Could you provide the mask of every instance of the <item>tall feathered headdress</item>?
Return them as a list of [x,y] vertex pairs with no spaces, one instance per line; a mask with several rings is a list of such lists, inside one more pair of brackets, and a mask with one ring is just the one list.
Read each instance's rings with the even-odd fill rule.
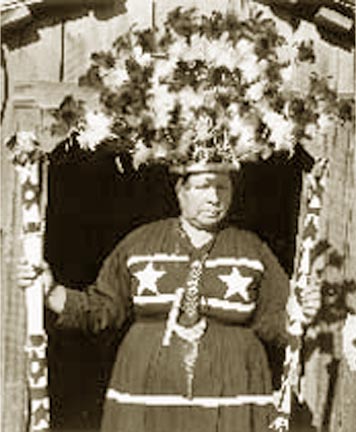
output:
[[131,153],[134,167],[151,162],[162,162],[178,169],[197,163],[204,164],[211,163],[234,167],[246,160],[266,159],[274,153],[283,151],[292,154],[296,144],[327,124],[337,113],[336,95],[329,88],[326,81],[311,75],[309,90],[303,97],[292,93],[290,87],[292,68],[296,62],[313,61],[312,46],[306,42],[291,48],[277,30],[275,22],[257,13],[243,21],[234,15],[214,13],[210,16],[201,16],[193,9],[183,11],[179,8],[169,14],[161,29],[131,30],[118,38],[109,51],[92,54],[92,66],[80,80],[80,84],[94,86],[100,94],[100,107],[93,112],[84,105],[68,97],[56,115],[58,121],[63,121],[63,110],[71,105],[75,112],[72,116],[73,122],[67,122],[67,132],[75,131],[77,143],[83,148],[94,150],[103,143],[110,144],[119,152],[126,150]]

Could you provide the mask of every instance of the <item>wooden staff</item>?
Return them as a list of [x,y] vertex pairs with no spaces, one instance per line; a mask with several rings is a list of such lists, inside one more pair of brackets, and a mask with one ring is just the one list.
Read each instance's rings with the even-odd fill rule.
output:
[[48,376],[46,353],[47,347],[47,337],[44,325],[44,286],[42,274],[43,262],[43,234],[44,230],[42,198],[43,175],[42,171],[44,154],[40,150],[34,134],[30,132],[19,132],[8,142],[8,146],[12,152],[12,159],[19,177],[21,194],[22,240],[24,259],[37,270],[31,284],[25,291],[26,305],[26,316],[27,338],[25,349],[28,361],[27,380],[29,396],[30,417],[28,422],[29,426],[29,432],[44,432],[49,431],[49,417]]
[[305,192],[307,200],[300,237],[300,243],[296,268],[291,283],[290,295],[287,304],[289,343],[286,349],[282,382],[277,409],[284,415],[284,419],[279,419],[280,425],[280,430],[289,430],[289,418],[291,411],[292,395],[293,391],[301,402],[303,398],[300,387],[301,367],[301,351],[303,344],[304,330],[313,317],[307,315],[302,305],[302,297],[310,290],[321,289],[321,280],[316,271],[316,260],[320,254],[318,250],[320,246],[320,220],[327,169],[326,160],[320,160],[314,166],[312,172],[307,175]]

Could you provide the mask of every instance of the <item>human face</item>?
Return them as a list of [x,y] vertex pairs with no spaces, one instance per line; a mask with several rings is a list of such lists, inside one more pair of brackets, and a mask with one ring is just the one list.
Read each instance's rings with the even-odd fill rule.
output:
[[179,180],[177,184],[176,190],[182,217],[186,219],[190,224],[197,228],[207,230],[212,229],[225,217],[230,206],[232,194],[232,186],[229,174],[225,173],[195,173],[190,175],[185,181]]

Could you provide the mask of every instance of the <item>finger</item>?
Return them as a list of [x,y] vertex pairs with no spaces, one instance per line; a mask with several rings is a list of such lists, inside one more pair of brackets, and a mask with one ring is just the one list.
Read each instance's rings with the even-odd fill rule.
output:
[[312,305],[316,304],[317,305],[321,303],[321,299],[320,298],[317,298],[313,299],[306,299],[302,301],[302,305],[306,306],[307,305]]
[[41,267],[43,270],[44,271],[50,271],[50,267],[48,263],[45,261],[43,261],[41,265]]
[[321,301],[321,297],[319,296],[315,297],[309,297],[302,299],[303,303],[303,304],[312,303],[317,303]]
[[24,268],[28,268],[32,267],[28,262],[20,261],[17,265],[17,267]]
[[313,302],[317,302],[321,300],[321,296],[307,296],[303,298],[302,299],[303,303]]
[[319,296],[321,295],[320,291],[316,290],[309,290],[311,291],[307,291],[302,293],[302,297],[315,296]]
[[21,288],[27,288],[32,285],[33,279],[19,279],[17,282],[18,286]]
[[304,307],[309,306],[317,305],[321,304],[321,299],[319,298],[315,299],[307,299],[302,302],[302,304]]
[[34,266],[28,263],[20,263],[22,264],[18,264],[18,268],[25,269],[30,269],[34,270],[35,268]]
[[307,307],[309,308],[304,308],[303,311],[304,314],[316,314],[320,309],[320,307]]
[[21,278],[27,278],[34,279],[36,276],[36,271],[32,268],[25,267],[22,267],[18,268],[18,277]]
[[321,298],[321,295],[318,293],[310,293],[307,295],[302,296],[302,300],[305,301],[306,301],[313,300],[311,301],[317,300]]
[[319,296],[322,294],[318,291],[311,291],[307,292],[303,292],[302,294],[302,297],[308,297]]
[[309,287],[301,292],[303,292],[303,294],[308,293],[320,292],[320,288],[316,286],[312,286],[314,287]]
[[321,304],[320,302],[316,303],[317,302],[313,303],[303,304],[302,307],[304,311],[307,310],[320,309]]

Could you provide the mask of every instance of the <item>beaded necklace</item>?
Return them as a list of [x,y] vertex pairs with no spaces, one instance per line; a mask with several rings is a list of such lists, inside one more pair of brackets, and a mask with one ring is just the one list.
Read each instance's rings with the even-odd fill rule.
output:
[[[173,303],[168,317],[166,330],[163,340],[162,346],[169,346],[172,334],[174,333],[178,336],[183,356],[182,359],[184,368],[186,373],[187,391],[187,398],[193,398],[193,383],[195,366],[198,355],[198,350],[200,341],[207,327],[207,322],[205,317],[201,313],[202,296],[199,290],[199,286],[205,262],[215,243],[216,235],[204,246],[205,252],[199,257],[192,259],[184,288],[178,288],[176,291],[176,299]],[[189,238],[183,229],[179,225],[179,235],[184,238],[189,242]]]

